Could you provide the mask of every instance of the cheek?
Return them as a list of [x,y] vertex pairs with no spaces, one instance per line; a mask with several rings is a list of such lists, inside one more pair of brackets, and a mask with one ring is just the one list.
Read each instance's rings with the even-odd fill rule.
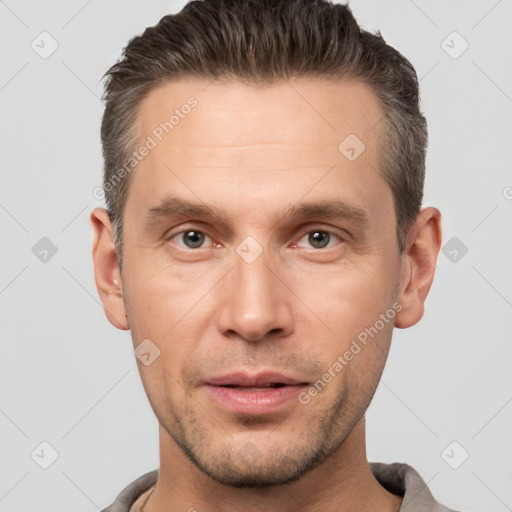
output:
[[[372,263],[346,265],[324,270],[315,275],[303,276],[297,282],[297,294],[309,308],[303,308],[304,316],[297,318],[297,328],[303,340],[314,339],[314,344],[305,342],[310,356],[322,362],[323,371],[334,375],[329,386],[338,397],[340,392],[350,394],[350,399],[362,406],[367,397],[372,394],[383,370],[389,348],[396,311],[393,307],[393,294],[395,283],[393,273],[382,259],[375,258]],[[333,399],[333,395],[329,393],[323,397],[328,401]]]
[[321,319],[325,325],[325,333],[329,333],[338,340],[346,340],[355,335],[364,328],[374,324],[380,317],[391,306],[395,282],[389,277],[394,274],[377,262],[370,264],[358,265],[349,263],[334,267],[320,269],[316,272],[301,276],[296,281],[294,290],[299,298],[309,307],[311,319],[315,320],[314,324],[317,328]]
[[216,311],[212,299],[212,293],[208,294],[217,280],[212,272],[206,274],[200,271],[185,274],[176,267],[158,265],[153,261],[140,261],[136,269],[134,265],[127,268],[126,276],[130,276],[127,282],[126,291],[129,306],[127,310],[133,341],[135,347],[144,340],[149,339],[158,347],[159,355],[150,368],[140,365],[141,377],[147,389],[153,389],[153,395],[172,396],[179,402],[182,389],[178,383],[185,383],[190,376],[191,355],[200,353],[200,345],[207,329],[211,329],[212,311]]
[[128,301],[128,314],[132,334],[136,334],[136,342],[139,338],[152,337],[162,340],[172,336],[174,328],[188,315],[200,298],[211,286],[209,276],[200,270],[185,273],[179,265],[173,265],[167,260],[157,257],[150,258],[143,254],[135,255],[125,262],[126,285],[125,290]]

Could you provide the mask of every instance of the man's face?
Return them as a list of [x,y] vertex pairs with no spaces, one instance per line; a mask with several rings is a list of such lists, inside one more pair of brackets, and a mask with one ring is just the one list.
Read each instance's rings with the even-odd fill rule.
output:
[[[323,461],[338,448],[367,409],[383,369],[392,335],[393,321],[379,321],[396,301],[401,271],[392,192],[380,173],[378,144],[384,126],[383,113],[373,92],[362,83],[303,80],[259,89],[232,82],[208,84],[199,80],[183,80],[154,89],[141,104],[137,127],[141,145],[149,135],[158,143],[139,163],[133,174],[124,214],[122,292],[135,347],[148,338],[161,352],[149,367],[139,363],[142,381],[159,422],[196,465],[216,480],[231,485],[275,485],[291,481]],[[217,399],[205,383],[209,378],[241,371],[253,376],[269,369],[309,384],[272,409],[234,409]],[[152,133],[193,95],[198,104],[159,142]],[[182,201],[216,210],[218,217],[159,207],[166,201],[175,206]],[[349,139],[340,152],[338,145],[353,133],[365,144],[364,152]],[[321,214],[320,206],[335,202],[338,208],[331,214]],[[325,383],[317,394],[307,392],[319,379]],[[372,326],[366,345],[357,336]],[[317,211],[298,208],[305,203],[318,206]],[[331,378],[322,377],[331,368]],[[352,348],[353,357],[343,355]]]

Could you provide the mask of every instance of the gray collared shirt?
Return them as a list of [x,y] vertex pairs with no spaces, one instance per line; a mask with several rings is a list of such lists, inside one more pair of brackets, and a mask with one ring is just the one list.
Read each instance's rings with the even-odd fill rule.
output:
[[[387,464],[383,463],[370,463],[370,468],[377,481],[390,492],[403,497],[403,502],[398,512],[456,512],[440,504],[435,500],[424,480],[415,469],[404,463]],[[139,512],[145,500],[149,495],[149,491],[156,483],[159,471],[156,469],[141,476],[127,486],[117,497],[113,503],[101,512]],[[143,499],[142,494],[147,494]]]

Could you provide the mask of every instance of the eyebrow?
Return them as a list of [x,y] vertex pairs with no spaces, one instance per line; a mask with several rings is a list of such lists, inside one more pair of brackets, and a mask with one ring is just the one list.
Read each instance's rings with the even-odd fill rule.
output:
[[[301,202],[291,206],[283,212],[276,214],[276,220],[291,218],[301,219],[306,218],[319,217],[331,219],[338,218],[350,221],[359,228],[365,227],[369,222],[369,215],[367,211],[358,205],[339,199],[310,202]],[[150,225],[162,219],[193,217],[216,220],[229,224],[226,214],[214,206],[193,202],[172,196],[162,199],[159,205],[149,208],[146,215],[146,224]]]

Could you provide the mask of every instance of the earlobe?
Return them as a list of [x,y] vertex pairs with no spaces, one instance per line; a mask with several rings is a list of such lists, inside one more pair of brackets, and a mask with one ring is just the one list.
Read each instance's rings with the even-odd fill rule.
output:
[[399,328],[406,328],[415,324],[422,318],[424,311],[424,304],[434,278],[437,259],[441,245],[442,234],[441,223],[441,214],[439,210],[433,207],[428,207],[421,210],[415,222],[409,229],[407,240],[407,247],[405,253],[402,257],[401,284],[398,300],[403,307],[397,315],[395,321],[395,326]]
[[91,213],[90,217],[92,228],[92,252],[94,267],[94,271],[96,286],[105,311],[106,316],[110,323],[119,329],[124,330],[129,329],[123,297],[122,283],[117,256],[112,239],[112,225],[105,209],[101,208],[95,208]]

